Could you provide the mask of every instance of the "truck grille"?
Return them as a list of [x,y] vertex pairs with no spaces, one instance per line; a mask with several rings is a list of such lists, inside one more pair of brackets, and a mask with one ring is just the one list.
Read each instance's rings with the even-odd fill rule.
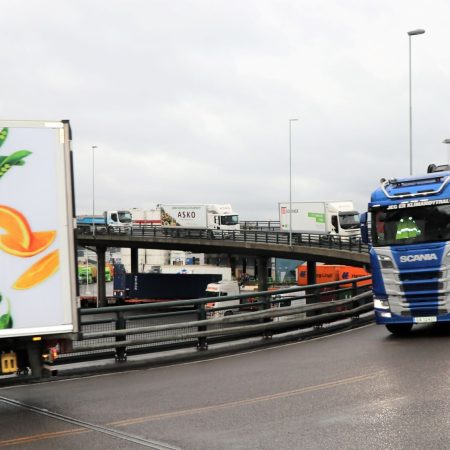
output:
[[442,271],[438,270],[433,270],[431,271],[409,272],[399,274],[400,281],[416,281],[435,280],[442,279],[444,275]]
[[431,282],[426,282],[410,284],[402,284],[404,294],[405,293],[419,293],[417,292],[432,293],[438,291],[444,290],[444,285],[442,282],[430,281]]
[[423,317],[440,315],[447,314],[449,310],[445,309],[439,309],[437,310],[432,308],[426,309],[428,308],[421,308],[419,309],[415,309],[412,311],[403,311],[401,312],[401,316],[406,317]]

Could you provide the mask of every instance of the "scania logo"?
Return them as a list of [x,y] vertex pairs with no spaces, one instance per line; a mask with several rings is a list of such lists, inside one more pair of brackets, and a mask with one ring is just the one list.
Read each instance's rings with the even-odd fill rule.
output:
[[429,253],[431,254],[423,254],[409,255],[405,255],[400,257],[400,262],[404,263],[409,262],[425,261],[438,260],[437,255],[433,253]]

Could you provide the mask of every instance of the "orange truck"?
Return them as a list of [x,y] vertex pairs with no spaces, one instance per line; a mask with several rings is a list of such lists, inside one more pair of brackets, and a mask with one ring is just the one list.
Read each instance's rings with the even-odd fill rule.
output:
[[[316,284],[319,284],[343,280],[349,280],[370,275],[366,270],[362,268],[342,265],[316,265]],[[297,268],[297,284],[301,286],[307,286],[307,265],[299,265]],[[370,280],[357,282],[358,286],[361,286],[370,284]]]
[[[316,284],[320,284],[344,280],[349,280],[370,275],[367,271],[362,268],[342,265],[316,265]],[[307,286],[307,268],[306,264],[297,266],[297,284],[301,286]],[[320,301],[330,301],[349,297],[351,291],[345,291],[347,292],[333,293],[325,295],[321,294]],[[357,286],[359,287],[371,284],[371,280],[366,280],[357,282]],[[324,287],[321,292],[333,291],[339,288],[337,287]],[[339,289],[351,288],[351,283],[346,284],[340,284]]]

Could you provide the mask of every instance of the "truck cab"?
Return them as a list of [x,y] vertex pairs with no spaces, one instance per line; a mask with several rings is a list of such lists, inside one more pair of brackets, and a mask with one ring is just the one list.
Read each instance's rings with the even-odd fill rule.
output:
[[121,233],[126,234],[130,233],[132,225],[132,216],[130,211],[122,210],[116,211],[105,211],[104,214],[106,223],[108,228],[107,229],[109,233]]
[[329,234],[333,235],[353,237],[358,237],[360,234],[360,226],[359,213],[353,209],[353,202],[330,202],[326,204],[326,218],[329,222],[327,225],[326,229],[329,230]]
[[[240,300],[238,299],[219,301],[213,299],[224,296],[232,296],[240,294],[239,286],[237,281],[220,281],[216,283],[210,283],[208,284],[204,295],[212,300],[205,305],[208,318],[215,318],[225,316],[233,315],[234,313],[239,311]],[[225,308],[217,311],[213,309],[216,308]]]
[[213,204],[207,206],[208,222],[208,228],[217,230],[228,231],[234,232],[240,230],[239,217],[232,209],[231,204],[227,204],[219,205]]
[[385,325],[390,332],[396,334],[406,334],[414,324],[450,321],[450,234],[450,171],[433,171],[427,174],[398,179],[382,179],[380,187],[373,192],[368,207],[369,213],[362,216],[363,241],[369,243],[373,286],[375,315],[377,323]]

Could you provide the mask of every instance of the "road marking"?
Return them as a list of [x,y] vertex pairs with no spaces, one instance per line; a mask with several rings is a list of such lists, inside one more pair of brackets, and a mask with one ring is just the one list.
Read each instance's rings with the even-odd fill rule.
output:
[[25,436],[18,438],[0,441],[0,447],[29,443],[82,433],[96,431],[152,448],[157,449],[172,449],[176,448],[156,441],[148,440],[112,429],[107,427],[122,427],[159,420],[171,419],[194,414],[197,414],[229,408],[243,406],[301,395],[308,393],[337,387],[370,380],[379,377],[381,372],[365,375],[361,375],[342,379],[324,383],[262,396],[212,405],[134,418],[111,422],[103,426],[94,424],[69,417],[40,408],[25,404],[19,401],[0,396],[0,401],[4,403],[18,407],[68,423],[76,425],[81,425],[81,428],[41,434]]
[[37,435],[30,435],[12,439],[0,441],[0,447],[23,444],[56,438],[63,437],[67,435],[72,435],[92,431],[82,428],[79,428],[71,430],[65,430],[56,432],[36,434]]
[[[45,416],[67,423],[78,426],[89,431],[94,431],[150,448],[157,450],[178,450],[178,448],[153,440],[143,438],[100,425],[84,421],[41,408],[23,403],[19,401],[0,396],[0,402],[20,408],[41,415]],[[44,439],[43,435],[35,435],[36,440],[43,440]],[[59,437],[54,434],[56,433],[49,433],[49,437]],[[32,435],[28,437],[24,437],[21,439],[32,439]],[[0,446],[5,446],[4,441],[0,441]],[[64,433],[66,436],[70,434],[70,430]],[[77,429],[71,431],[75,432],[80,432],[78,427]],[[19,440],[22,438],[16,438]]]
[[317,385],[310,386],[257,397],[234,401],[219,404],[164,413],[122,420],[109,423],[108,426],[125,426],[154,421],[175,418],[188,415],[201,413],[234,407],[245,406],[257,403],[286,398],[317,391],[369,380],[380,376],[379,372],[374,374],[356,376]]

